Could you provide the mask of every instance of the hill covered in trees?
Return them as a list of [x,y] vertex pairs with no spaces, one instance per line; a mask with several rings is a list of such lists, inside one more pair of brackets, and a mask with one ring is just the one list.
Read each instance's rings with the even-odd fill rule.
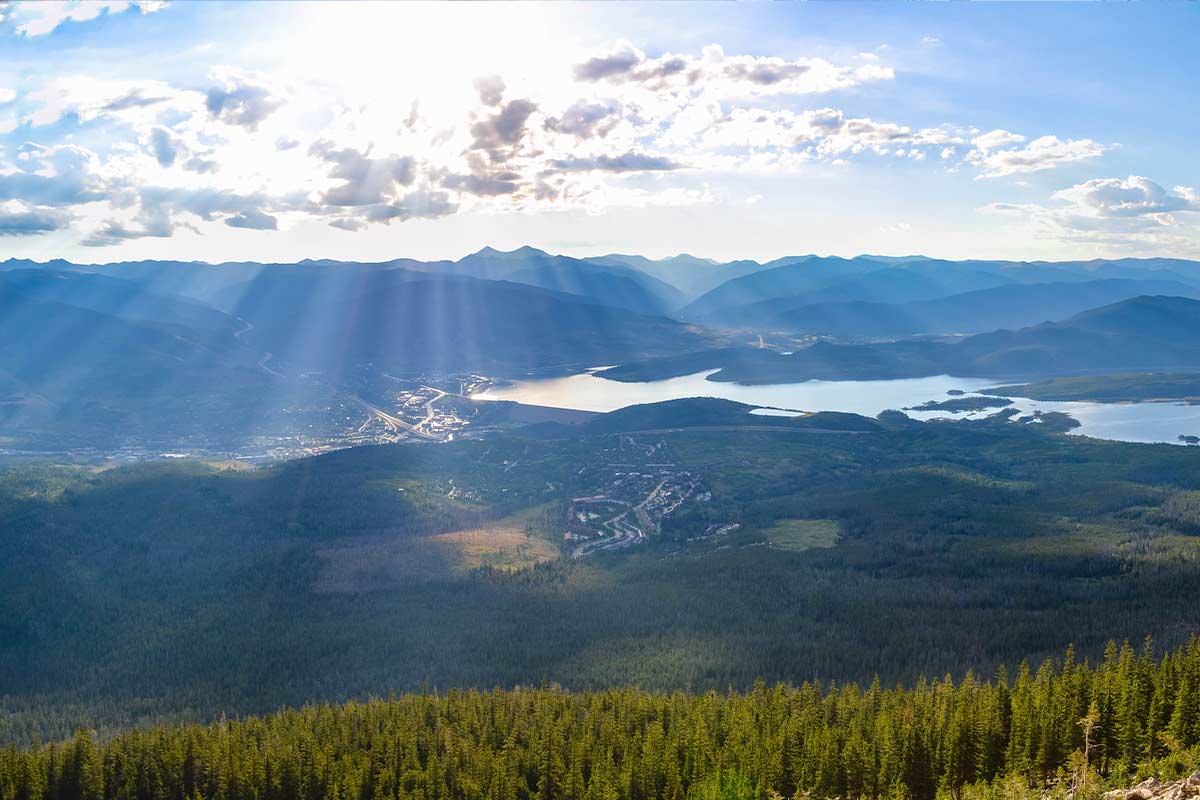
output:
[[[1098,657],[1108,639],[1153,637],[1171,648],[1195,631],[1195,588],[1200,580],[1200,475],[1191,449],[1086,440],[1004,420],[926,424],[889,414],[854,433],[789,431],[790,426],[634,432],[648,423],[618,413],[612,434],[582,426],[551,435],[498,434],[482,440],[356,448],[252,471],[179,460],[104,469],[83,465],[19,464],[0,470],[0,608],[0,742],[57,739],[84,725],[106,733],[155,720],[203,719],[432,687],[505,687],[551,680],[577,691],[635,684],[653,690],[747,688],[755,681],[903,681],[1045,658],[1074,642],[1083,656]],[[644,537],[575,558],[580,547],[597,541],[599,521],[631,508],[619,531],[638,525]],[[664,407],[680,420],[688,410],[666,405],[645,410],[656,426]]]
[[[760,681],[748,692],[657,694],[631,688],[576,694],[553,688],[426,693],[340,706],[311,706],[258,718],[129,732],[101,744],[85,731],[68,744],[0,751],[0,798],[7,800],[154,800],[158,798],[241,800],[432,798],[452,800],[769,800],[773,798],[979,798],[1036,796],[1047,789],[1061,797],[1098,797],[1101,780],[1122,783],[1147,772],[1168,778],[1182,776],[1200,760],[1200,639],[1164,657],[1110,644],[1102,661],[1092,667],[1073,653],[1034,669],[1025,663],[984,680],[970,672],[960,679],[923,680],[907,688],[819,682],[768,687]],[[1187,782],[1177,791],[1181,800],[1194,793]]]

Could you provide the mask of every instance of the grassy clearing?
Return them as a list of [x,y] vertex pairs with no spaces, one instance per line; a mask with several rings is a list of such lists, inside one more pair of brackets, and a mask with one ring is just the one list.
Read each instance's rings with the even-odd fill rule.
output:
[[835,546],[840,536],[840,527],[836,521],[823,519],[814,520],[804,519],[788,519],[780,522],[765,531],[770,548],[799,552],[819,548],[827,548]]
[[350,540],[339,546],[317,550],[321,568],[315,587],[321,593],[356,593],[461,577],[476,569],[485,567],[509,571],[524,569],[558,557],[558,548],[546,538],[531,534],[530,513],[526,511],[483,526],[428,536],[393,537],[385,539],[374,537]]

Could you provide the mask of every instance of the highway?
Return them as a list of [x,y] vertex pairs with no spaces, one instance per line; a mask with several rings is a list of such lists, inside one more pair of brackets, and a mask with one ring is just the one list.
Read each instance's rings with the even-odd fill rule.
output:
[[421,388],[430,391],[435,392],[436,396],[427,401],[425,405],[426,417],[416,425],[415,428],[420,428],[428,424],[433,418],[435,413],[433,408],[433,404],[447,395],[448,393],[437,388],[422,385]]
[[[354,394],[348,396],[362,408],[394,430],[407,432],[432,441],[443,441],[437,436],[427,432],[371,404]],[[427,419],[418,424],[425,424],[429,418]],[[433,412],[429,408],[430,418]]]

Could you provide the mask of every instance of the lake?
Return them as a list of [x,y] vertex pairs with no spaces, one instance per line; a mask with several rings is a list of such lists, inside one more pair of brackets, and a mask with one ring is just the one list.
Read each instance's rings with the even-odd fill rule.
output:
[[[607,380],[591,372],[566,377],[526,380],[489,388],[473,398],[483,400],[509,400],[527,404],[603,412],[634,405],[690,397],[718,397],[756,406],[805,411],[839,411],[874,416],[884,410],[909,408],[930,400],[949,400],[948,391],[955,390],[970,396],[985,388],[1007,382],[943,375],[910,379],[870,381],[819,381],[751,386],[706,380],[715,370],[656,381],[628,383]],[[1200,435],[1200,407],[1171,402],[1118,404],[1038,401],[1013,397],[1015,407],[1026,413],[1060,411],[1069,414],[1082,424],[1070,432],[1074,435],[1133,442],[1165,442],[1177,444],[1180,434]],[[907,411],[914,418],[925,420],[935,418],[965,419],[985,416],[999,409],[991,409],[980,412],[963,413]]]

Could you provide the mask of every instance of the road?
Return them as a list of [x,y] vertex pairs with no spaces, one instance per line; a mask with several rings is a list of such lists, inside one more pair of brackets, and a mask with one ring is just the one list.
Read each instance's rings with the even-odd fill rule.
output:
[[420,428],[428,424],[433,418],[435,414],[433,407],[434,403],[446,396],[448,393],[437,388],[422,385],[421,388],[430,391],[435,392],[436,396],[427,401],[425,405],[426,415],[424,419],[417,423],[416,428]]
[[269,352],[263,355],[257,364],[257,367],[274,376],[282,378],[285,377],[283,374],[267,366],[267,363],[272,359],[273,354]]
[[359,406],[394,430],[407,432],[419,437],[435,441],[442,441],[440,437],[421,430],[417,427],[367,402],[356,395],[350,394],[349,397]]

